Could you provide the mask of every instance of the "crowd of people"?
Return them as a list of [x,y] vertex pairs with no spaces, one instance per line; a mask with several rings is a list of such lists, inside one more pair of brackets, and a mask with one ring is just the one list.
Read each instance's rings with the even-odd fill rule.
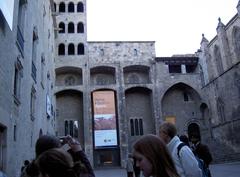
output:
[[[212,160],[212,157],[207,146],[201,143],[201,139],[198,135],[193,135],[189,138],[185,135],[177,136],[177,131],[175,125],[169,122],[165,122],[160,125],[158,135],[149,134],[141,137],[134,143],[131,154],[129,153],[126,165],[127,177],[140,177],[140,173],[146,177],[211,177],[211,174],[208,168]],[[36,141],[35,150],[36,155],[35,159],[31,161],[25,160],[21,170],[21,177],[95,177],[94,171],[90,163],[79,142],[70,136],[67,136],[60,138],[50,135],[43,135]],[[208,170],[206,174],[200,165],[199,158]],[[5,176],[1,173],[0,176]]]

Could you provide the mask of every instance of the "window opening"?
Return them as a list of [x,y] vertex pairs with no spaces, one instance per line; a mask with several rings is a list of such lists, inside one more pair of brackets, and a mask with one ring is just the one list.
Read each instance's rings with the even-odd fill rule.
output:
[[74,55],[75,53],[74,44],[69,44],[68,49],[68,55]]

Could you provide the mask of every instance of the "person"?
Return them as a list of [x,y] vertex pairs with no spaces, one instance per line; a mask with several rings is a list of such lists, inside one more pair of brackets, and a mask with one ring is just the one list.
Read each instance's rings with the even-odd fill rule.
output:
[[151,177],[149,176],[158,177],[179,177],[173,161],[170,154],[169,153],[166,146],[162,141],[160,138],[155,135],[149,134],[150,135],[145,135],[135,142],[133,146],[133,155],[136,160],[136,164],[140,169],[145,177]]
[[179,138],[181,142],[182,142],[189,147],[190,147],[189,140],[187,135],[183,134],[184,135],[180,135]]
[[80,177],[80,173],[79,173],[82,169],[82,167],[80,163],[74,163],[73,159],[69,153],[68,153],[64,150],[60,148],[54,148],[46,151],[39,155],[35,162],[39,168],[40,174],[41,177]]
[[[70,136],[62,137],[62,141],[61,143],[61,139],[55,136],[51,135],[43,135],[38,138],[38,139],[35,145],[35,149],[36,159],[44,152],[50,149],[57,148],[62,148],[68,146],[67,152],[72,156],[74,162],[79,161],[81,162],[84,167],[85,165],[85,170],[82,171],[82,175],[89,177],[95,177],[95,175],[92,167],[86,155],[82,149],[80,143]],[[34,177],[39,175],[39,170],[36,164],[34,159],[23,171],[21,175],[21,177]]]
[[175,125],[169,122],[165,122],[160,125],[159,130],[159,135],[160,137],[164,142],[166,144],[169,151],[170,152],[175,164],[177,170],[179,175],[182,177],[200,177],[202,176],[202,172],[198,165],[198,162],[195,157],[191,149],[187,146],[183,146],[179,152],[178,151],[178,146],[182,143],[178,137],[177,135],[177,131]]
[[[35,152],[36,158],[42,153],[48,150],[48,149],[55,148],[60,148],[61,146],[61,144],[60,139],[55,136],[51,135],[41,135],[37,140],[35,144]],[[35,159],[34,159],[26,166],[22,169],[20,177],[37,177],[39,174],[39,170],[35,163]]]
[[134,172],[135,177],[140,177],[140,170],[139,166],[136,165],[136,160],[137,159],[133,158],[134,162],[133,164]]
[[211,175],[209,168],[209,165],[212,161],[212,156],[209,150],[208,146],[202,143],[201,144],[201,139],[199,135],[193,135],[190,137],[190,141],[192,144],[192,148],[193,152],[196,156],[204,161],[204,163],[208,169],[209,173],[208,176],[212,176]]
[[134,169],[133,168],[133,162],[134,164],[133,160],[131,152],[130,154],[129,152],[126,166],[127,176],[128,177],[133,177],[133,173]]
[[0,177],[7,177],[5,173],[2,173],[4,172],[0,170]]

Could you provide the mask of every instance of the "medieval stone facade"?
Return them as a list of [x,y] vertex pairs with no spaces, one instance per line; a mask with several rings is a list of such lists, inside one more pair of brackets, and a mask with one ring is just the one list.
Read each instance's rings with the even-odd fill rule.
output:
[[[94,167],[118,166],[125,167],[127,155],[131,151],[133,143],[143,134],[158,134],[158,128],[162,121],[170,121],[175,123],[179,134],[200,134],[203,142],[208,144],[213,153],[214,161],[233,160],[239,160],[239,137],[236,132],[240,130],[240,87],[239,83],[240,77],[239,69],[240,53],[240,21],[239,4],[237,14],[225,25],[219,20],[216,37],[209,42],[203,35],[200,49],[194,55],[175,55],[171,57],[156,57],[154,41],[101,41],[96,42],[87,40],[86,0],[49,0],[39,1],[15,0],[14,23],[12,32],[5,23],[0,23],[0,58],[3,63],[0,67],[1,74],[0,97],[0,151],[7,155],[0,157],[2,168],[10,176],[17,176],[22,160],[34,158],[34,143],[40,134],[55,134],[59,136],[70,134],[80,141]],[[110,111],[114,124],[110,125],[113,138],[116,134],[113,144],[107,145],[98,144],[100,140],[97,130],[96,121],[103,113],[98,113],[96,101],[100,103],[105,100],[115,101]],[[94,94],[99,93],[111,93],[111,97],[95,100]],[[106,138],[103,142],[107,144],[111,140]],[[5,20],[3,14],[0,21]]]
[[34,158],[35,150],[35,143],[37,138],[42,134],[55,134],[55,104],[54,85],[55,81],[54,64],[54,20],[52,17],[52,12],[53,3],[47,0],[36,1],[16,0],[14,2],[13,22],[12,31],[10,28],[11,24],[8,24],[3,13],[1,11],[0,20],[0,58],[1,62],[0,69],[0,145],[0,170],[6,172],[8,176],[15,177],[19,177],[20,170],[24,160]]

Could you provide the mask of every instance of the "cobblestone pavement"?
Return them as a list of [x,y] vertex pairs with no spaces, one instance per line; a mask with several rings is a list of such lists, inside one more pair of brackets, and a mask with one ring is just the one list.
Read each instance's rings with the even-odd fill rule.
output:
[[[212,174],[212,177],[240,177],[240,161],[238,162],[232,163],[216,164],[210,165],[210,169]],[[96,177],[127,177],[126,170],[121,168],[109,168],[107,169],[99,169],[95,170]]]

